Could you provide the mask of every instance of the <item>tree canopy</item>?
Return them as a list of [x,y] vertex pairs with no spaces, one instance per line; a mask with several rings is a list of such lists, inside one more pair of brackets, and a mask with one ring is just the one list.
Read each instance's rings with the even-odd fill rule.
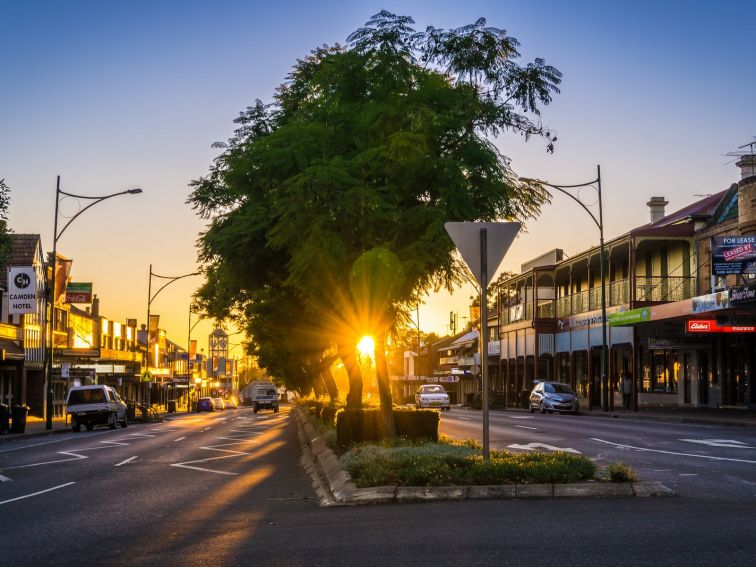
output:
[[[313,368],[335,349],[350,374],[350,393],[359,396],[360,373],[349,359],[361,334],[386,335],[428,290],[459,283],[462,269],[443,224],[448,221],[528,220],[550,196],[537,182],[519,179],[492,140],[504,131],[544,139],[546,151],[553,151],[556,139],[539,121],[541,107],[550,104],[562,74],[541,59],[519,66],[518,41],[482,19],[461,28],[414,30],[412,18],[381,11],[347,38],[348,45],[321,46],[297,62],[268,105],[258,100],[234,120],[238,127],[204,178],[193,181],[189,202],[210,224],[197,243],[207,279],[196,295],[198,302],[212,317],[233,317],[246,330],[270,375],[299,385],[298,370]],[[378,388],[388,388],[387,369],[377,359]]]

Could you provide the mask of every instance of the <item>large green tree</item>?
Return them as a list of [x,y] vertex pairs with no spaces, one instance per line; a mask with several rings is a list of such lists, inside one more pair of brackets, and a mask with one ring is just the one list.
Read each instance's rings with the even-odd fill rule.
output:
[[10,189],[4,179],[0,179],[0,269],[5,269],[9,258],[12,244],[12,232],[8,226],[8,218],[10,202]]
[[233,312],[246,321],[254,342],[275,354],[281,347],[261,343],[281,340],[280,333],[265,338],[254,315],[269,300],[270,288],[283,287],[301,302],[302,318],[286,319],[284,334],[315,320],[325,343],[334,346],[350,377],[349,405],[360,405],[362,379],[354,357],[356,343],[363,333],[376,337],[376,368],[387,433],[394,429],[383,338],[426,291],[444,286],[451,288],[460,281],[460,265],[443,227],[446,221],[526,219],[536,214],[549,196],[539,184],[519,179],[492,140],[504,131],[543,138],[551,152],[555,138],[539,123],[539,107],[548,104],[561,79],[560,72],[538,59],[524,66],[517,64],[519,43],[502,29],[487,27],[484,18],[460,29],[415,31],[412,19],[383,11],[348,38],[348,46],[320,47],[295,65],[270,106],[258,102],[238,117],[239,126],[206,177],[195,181],[189,201],[211,225],[198,241],[209,279],[199,293],[214,316]]

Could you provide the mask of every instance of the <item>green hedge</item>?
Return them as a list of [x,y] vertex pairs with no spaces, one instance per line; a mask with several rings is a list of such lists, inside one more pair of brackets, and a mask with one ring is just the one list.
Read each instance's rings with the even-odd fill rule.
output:
[[[344,448],[356,443],[377,441],[386,437],[383,430],[383,423],[380,408],[362,408],[358,409],[341,409],[336,414],[337,447]],[[432,410],[417,410],[406,408],[394,408],[394,418],[398,436],[414,440],[438,440],[439,412]]]

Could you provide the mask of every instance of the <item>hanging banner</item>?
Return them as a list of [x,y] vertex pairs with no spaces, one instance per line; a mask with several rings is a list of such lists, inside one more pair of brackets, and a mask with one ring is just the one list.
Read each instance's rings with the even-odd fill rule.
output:
[[56,272],[55,277],[56,281],[55,290],[55,304],[61,304],[65,298],[66,287],[71,269],[72,265],[72,260],[62,257],[58,254],[56,262]]
[[756,235],[750,236],[735,236],[713,237],[711,244],[712,266],[712,275],[720,276],[746,274],[756,274]]
[[90,304],[92,303],[92,282],[82,283],[69,282],[66,286],[65,303]]
[[30,266],[26,267],[20,267],[17,266],[8,268],[8,280],[9,314],[20,314],[35,313],[37,310],[37,287],[36,274],[34,268]]

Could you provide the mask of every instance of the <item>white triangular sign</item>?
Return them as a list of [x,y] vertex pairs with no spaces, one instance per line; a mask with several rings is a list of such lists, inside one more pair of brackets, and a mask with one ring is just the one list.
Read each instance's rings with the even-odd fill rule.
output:
[[516,222],[447,222],[444,226],[478,283],[482,287],[481,258],[481,229],[486,229],[487,245],[487,283],[489,284],[520,229],[522,224]]

